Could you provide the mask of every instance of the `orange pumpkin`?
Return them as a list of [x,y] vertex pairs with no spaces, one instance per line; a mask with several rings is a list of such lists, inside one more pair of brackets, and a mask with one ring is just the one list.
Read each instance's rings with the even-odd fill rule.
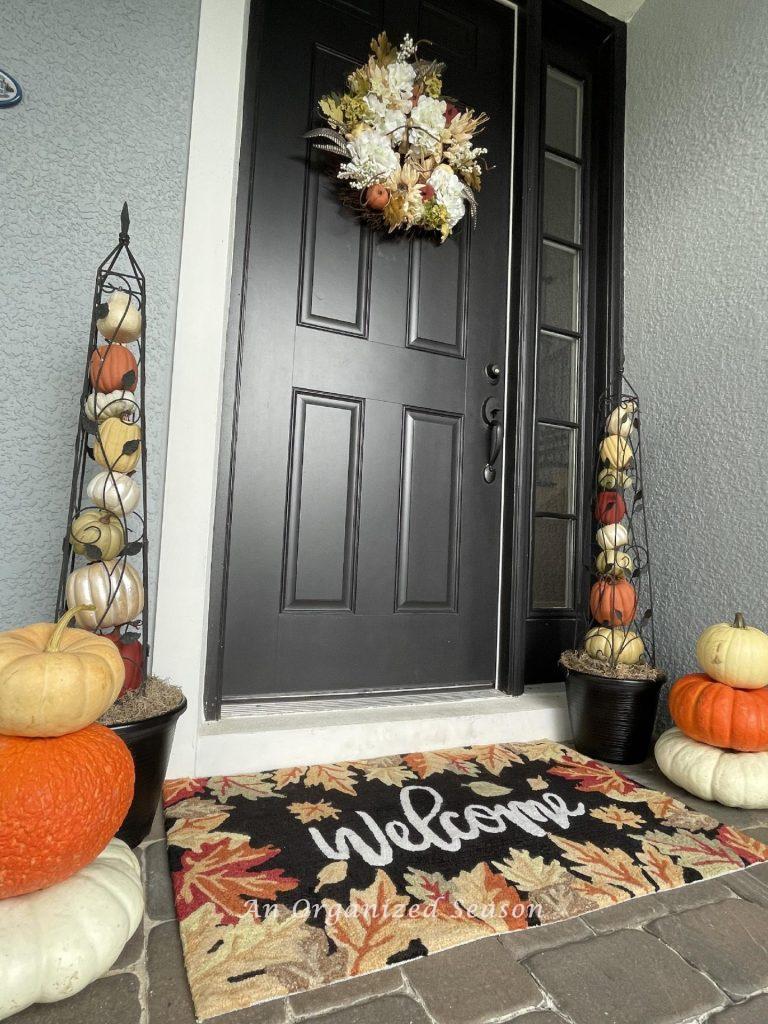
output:
[[737,689],[727,684],[716,681],[704,674],[697,673],[684,676],[675,682],[669,693],[669,709],[675,724],[691,739],[724,749],[753,752],[768,751],[768,688],[754,689]]
[[76,732],[53,738],[34,738],[0,735],[0,899],[42,889],[68,878],[90,862],[100,853],[122,824],[132,800],[134,784],[134,767],[131,755],[125,744],[113,731],[99,724],[93,724]]
[[[107,393],[117,390],[135,392],[137,384],[138,366],[135,358],[129,349],[122,345],[115,343],[110,345],[99,346],[92,354],[90,362],[90,381],[93,388],[99,393]],[[132,371],[134,375],[132,384],[125,382],[125,375]]]
[[637,607],[637,595],[631,584],[625,579],[604,578],[597,581],[592,587],[590,597],[590,611],[593,619],[602,625],[627,627],[633,620]]

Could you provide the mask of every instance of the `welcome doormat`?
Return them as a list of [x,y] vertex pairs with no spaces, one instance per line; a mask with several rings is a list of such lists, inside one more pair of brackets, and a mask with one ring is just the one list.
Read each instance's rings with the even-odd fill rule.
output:
[[164,788],[168,849],[187,972],[198,1017],[202,1019],[380,969],[482,937],[558,921],[645,894],[708,878],[768,859],[767,846],[558,743],[543,741],[462,748],[242,775],[168,781]]

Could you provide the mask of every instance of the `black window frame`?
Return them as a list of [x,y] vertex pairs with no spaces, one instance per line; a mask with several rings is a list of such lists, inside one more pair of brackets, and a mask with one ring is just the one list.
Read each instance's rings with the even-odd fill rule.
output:
[[[626,66],[626,25],[578,0],[523,0],[519,7],[520,42],[516,131],[512,298],[517,315],[518,349],[510,353],[506,431],[507,484],[502,549],[502,626],[499,677],[503,691],[520,695],[526,685],[555,681],[561,677],[557,663],[560,651],[575,644],[588,600],[589,575],[586,566],[591,550],[591,468],[596,400],[623,363],[623,179]],[[539,330],[540,258],[543,230],[544,104],[548,64],[585,82],[582,152],[582,251],[580,289],[586,317],[581,326],[581,415],[576,469],[578,476],[575,510],[579,516],[574,544],[574,609],[532,609],[531,578],[534,515],[534,486],[536,347]]]

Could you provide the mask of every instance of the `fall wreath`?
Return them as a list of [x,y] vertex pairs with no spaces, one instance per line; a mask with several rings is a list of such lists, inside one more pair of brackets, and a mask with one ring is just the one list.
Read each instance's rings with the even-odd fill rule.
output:
[[371,42],[372,56],[347,77],[347,92],[324,95],[318,105],[328,127],[315,128],[306,135],[321,149],[342,158],[336,174],[343,202],[355,206],[370,225],[390,231],[415,229],[438,233],[443,242],[469,209],[474,223],[486,148],[474,146],[474,138],[488,120],[488,115],[461,108],[442,93],[445,64],[417,57],[417,45],[408,34],[396,49],[383,32]]

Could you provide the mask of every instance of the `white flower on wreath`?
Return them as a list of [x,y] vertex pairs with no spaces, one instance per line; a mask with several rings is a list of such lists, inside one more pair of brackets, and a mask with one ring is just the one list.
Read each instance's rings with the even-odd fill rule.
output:
[[422,94],[411,113],[411,119],[412,129],[409,134],[409,139],[412,145],[420,147],[427,151],[434,151],[440,144],[442,132],[445,127],[446,102]]
[[387,79],[391,92],[401,100],[410,100],[413,93],[415,78],[415,70],[412,64],[396,60],[387,66],[386,71]]
[[402,105],[396,107],[388,106],[385,102],[373,93],[369,93],[366,97],[366,103],[372,114],[374,127],[380,132],[388,136],[391,146],[399,145],[403,138],[406,121],[406,111]]
[[347,147],[350,154],[350,160],[342,166],[338,173],[338,178],[348,180],[352,187],[359,189],[384,180],[391,175],[400,164],[399,158],[392,148],[388,137],[373,129],[361,131],[348,140]]
[[462,183],[450,167],[445,164],[441,164],[433,171],[428,180],[429,184],[435,189],[435,199],[447,209],[449,225],[451,230],[465,214],[465,202]]

